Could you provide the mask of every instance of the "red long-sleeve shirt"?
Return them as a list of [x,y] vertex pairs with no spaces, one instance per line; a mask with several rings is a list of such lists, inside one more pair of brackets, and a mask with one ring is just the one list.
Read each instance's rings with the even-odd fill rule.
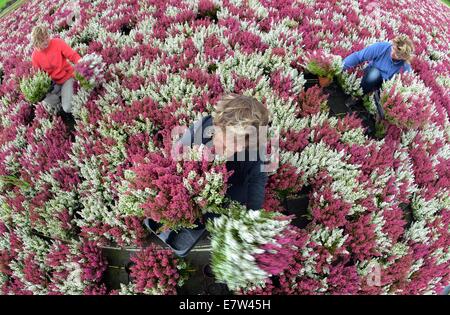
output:
[[61,39],[55,38],[50,40],[47,48],[40,50],[35,49],[32,55],[32,62],[33,66],[48,73],[52,80],[58,84],[62,84],[70,78],[73,77],[74,71],[73,66],[69,64],[68,60],[75,64],[80,60],[81,56]]

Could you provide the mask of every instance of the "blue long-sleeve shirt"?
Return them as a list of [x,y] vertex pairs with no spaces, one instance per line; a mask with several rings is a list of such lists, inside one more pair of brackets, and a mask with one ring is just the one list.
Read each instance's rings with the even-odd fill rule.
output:
[[392,44],[389,42],[380,42],[371,45],[357,52],[353,53],[344,59],[344,70],[354,67],[358,65],[363,62],[370,61],[369,66],[373,66],[377,68],[381,73],[384,80],[388,80],[398,73],[403,69],[403,71],[412,71],[410,64],[405,61],[398,60],[394,62],[391,56],[392,48]]

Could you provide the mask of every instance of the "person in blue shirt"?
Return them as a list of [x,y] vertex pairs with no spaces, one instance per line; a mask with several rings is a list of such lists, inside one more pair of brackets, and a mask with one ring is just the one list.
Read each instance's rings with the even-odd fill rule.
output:
[[[364,95],[375,92],[375,99],[379,115],[383,120],[384,116],[383,110],[379,104],[379,91],[384,81],[389,80],[396,74],[403,71],[412,71],[410,63],[413,56],[414,47],[412,41],[405,35],[399,35],[392,42],[379,42],[371,45],[346,57],[343,62],[343,69],[346,70],[354,67],[364,62],[370,62],[364,70],[364,75],[361,82],[361,86]],[[358,99],[352,98],[345,103],[350,108],[358,102]]]

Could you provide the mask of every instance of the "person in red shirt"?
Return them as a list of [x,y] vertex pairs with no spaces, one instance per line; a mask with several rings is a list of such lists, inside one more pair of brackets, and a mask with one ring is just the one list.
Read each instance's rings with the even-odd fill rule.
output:
[[[75,51],[63,40],[59,38],[50,38],[47,27],[42,26],[36,26],[32,32],[32,42],[34,49],[32,56],[32,65],[36,68],[45,71],[51,78],[53,82],[53,87],[44,100],[48,105],[57,107],[57,111],[60,111],[63,117],[69,114],[73,120],[72,111],[73,85],[74,81],[74,68],[68,61],[75,64],[80,60],[80,55]],[[62,104],[62,113],[60,110]]]

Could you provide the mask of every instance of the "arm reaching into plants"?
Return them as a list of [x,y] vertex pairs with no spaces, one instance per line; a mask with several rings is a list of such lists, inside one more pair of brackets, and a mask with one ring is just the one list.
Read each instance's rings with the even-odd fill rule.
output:
[[374,60],[384,52],[387,43],[375,43],[359,51],[353,53],[344,59],[344,70],[355,67],[363,62],[368,61]]

